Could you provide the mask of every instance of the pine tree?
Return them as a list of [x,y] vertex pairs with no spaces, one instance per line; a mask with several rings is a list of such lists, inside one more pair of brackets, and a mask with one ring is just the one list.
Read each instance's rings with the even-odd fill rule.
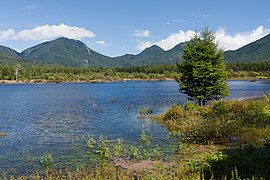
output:
[[180,92],[188,95],[190,100],[197,100],[200,105],[205,105],[206,102],[210,100],[217,100],[228,95],[229,93],[229,89],[227,83],[227,73],[224,61],[223,54],[223,50],[218,48],[218,44],[215,43],[215,37],[213,32],[208,30],[206,27],[200,34],[195,34],[191,41],[187,42],[184,48],[183,62],[178,65],[178,69],[181,74],[180,78],[178,80],[180,87]]

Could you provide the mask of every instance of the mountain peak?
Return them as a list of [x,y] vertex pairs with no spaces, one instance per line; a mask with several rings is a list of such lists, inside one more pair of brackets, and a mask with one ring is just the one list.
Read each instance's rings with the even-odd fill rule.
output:
[[86,45],[82,42],[78,40],[66,38],[67,37],[60,37],[54,40],[45,42],[33,47],[27,49],[22,52],[21,56],[27,59],[37,59],[46,62],[52,62],[66,66],[75,66],[86,67],[90,66],[92,67],[101,66],[100,63],[104,64],[103,61],[107,61],[109,67],[111,62],[109,57],[102,55],[92,50]]
[[149,51],[147,52],[156,51],[164,51],[164,49],[163,49],[157,45],[153,45],[149,47],[142,51]]

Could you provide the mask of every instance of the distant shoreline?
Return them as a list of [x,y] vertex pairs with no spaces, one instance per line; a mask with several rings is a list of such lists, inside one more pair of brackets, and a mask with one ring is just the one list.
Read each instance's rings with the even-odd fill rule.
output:
[[7,80],[0,80],[0,84],[35,84],[52,83],[100,83],[117,82],[135,81],[146,81],[144,82],[153,81],[172,81],[176,79],[168,78],[161,78],[159,79],[128,79],[110,80],[98,80],[80,81],[61,81],[53,80],[51,81],[38,79],[36,80],[25,81]]
[[[129,79],[123,78],[125,79],[113,80],[103,80],[99,79],[95,80],[79,81],[65,81],[59,80],[61,81],[53,80],[48,80],[36,79],[28,81],[24,81],[8,80],[0,80],[0,84],[34,84],[53,83],[100,83],[117,82],[136,81],[146,81],[144,82],[153,81],[171,81],[176,80],[172,78],[168,78],[150,79]],[[227,79],[230,80],[245,80],[257,82],[255,81],[259,80],[270,80],[270,77],[234,77],[232,78]]]

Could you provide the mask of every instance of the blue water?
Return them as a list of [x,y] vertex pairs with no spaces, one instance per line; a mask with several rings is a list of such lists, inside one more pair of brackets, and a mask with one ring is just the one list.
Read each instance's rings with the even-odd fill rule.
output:
[[[163,112],[173,104],[186,102],[186,95],[179,93],[177,82],[171,81],[137,82],[132,81],[128,82],[96,83],[98,84],[85,83],[36,84],[6,84],[0,85],[0,131],[7,133],[6,138],[0,138],[0,172],[16,173],[27,173],[40,166],[39,161],[41,156],[47,152],[52,152],[56,164],[63,167],[88,163],[87,159],[85,143],[89,134],[93,134],[97,137],[101,134],[107,135],[109,139],[123,138],[127,142],[137,142],[142,129],[147,125],[144,121],[138,119],[138,112],[139,108],[144,106],[152,109],[155,114]],[[228,81],[231,88],[231,94],[228,98],[244,99],[263,95],[269,93],[270,89],[270,81],[264,80],[254,82],[246,81]],[[170,142],[167,138],[167,133],[166,129],[155,123],[151,123],[150,126],[156,142],[165,144]]]

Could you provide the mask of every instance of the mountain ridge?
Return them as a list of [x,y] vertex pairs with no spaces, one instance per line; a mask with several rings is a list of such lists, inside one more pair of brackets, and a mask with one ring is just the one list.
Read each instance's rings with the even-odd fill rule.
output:
[[[79,67],[123,67],[159,65],[174,64],[182,60],[183,48],[186,42],[180,43],[167,51],[156,45],[153,45],[145,49],[141,52],[137,54],[127,54],[115,57],[110,57],[97,52],[91,49],[80,40],[70,39],[63,37],[61,37],[54,40],[41,43],[24,50],[20,53],[8,47],[0,45],[0,53],[6,56],[1,56],[3,62],[3,57],[10,57],[11,59],[26,60],[32,60],[39,61],[43,63],[55,64],[64,66]],[[236,50],[225,51],[224,54],[225,60],[229,62],[242,61],[270,61],[270,33],[262,38],[244,46]]]

